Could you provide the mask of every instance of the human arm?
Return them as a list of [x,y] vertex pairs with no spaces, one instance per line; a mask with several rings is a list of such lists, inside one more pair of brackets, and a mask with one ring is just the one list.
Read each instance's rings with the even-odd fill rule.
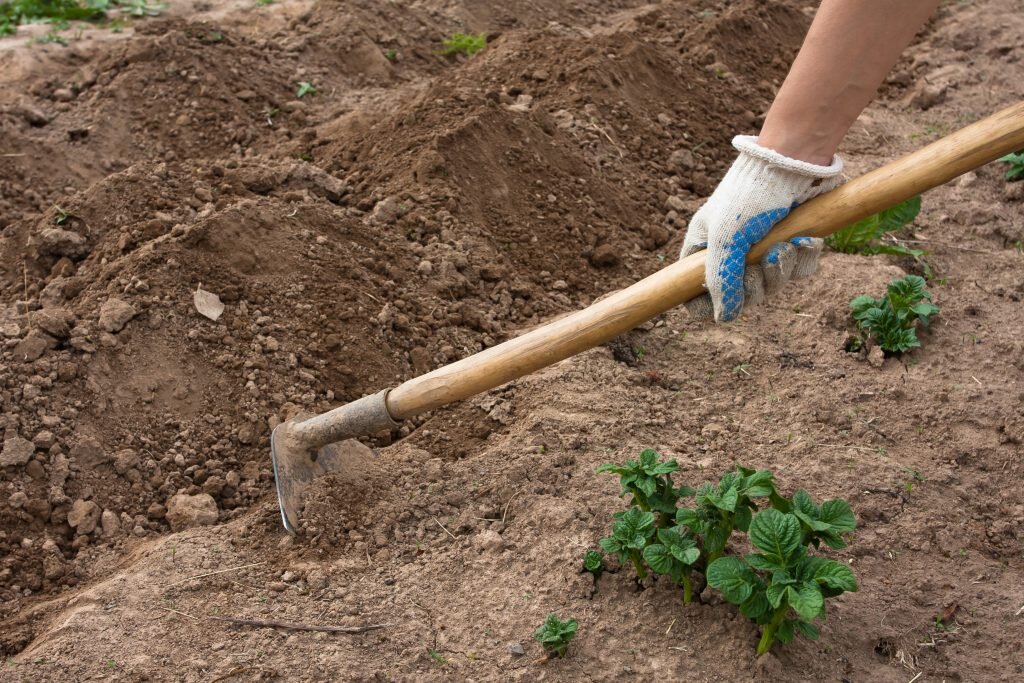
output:
[[739,136],[733,141],[740,154],[716,190],[692,218],[681,253],[683,257],[706,248],[706,285],[709,292],[686,305],[694,317],[728,321],[737,318],[745,304],[757,304],[765,294],[774,294],[791,278],[804,277],[814,272],[822,247],[821,241],[803,237],[774,247],[759,265],[747,267],[744,262],[748,250],[796,205],[838,185],[843,163],[833,153],[858,115],[874,96],[883,79],[911,39],[937,5],[939,0],[823,0],[805,42],[770,110],[759,137]]
[[938,5],[938,0],[822,0],[802,47],[768,113],[758,139],[759,144],[791,158],[821,165],[829,164],[838,146],[852,124],[874,97],[879,87],[903,51]]

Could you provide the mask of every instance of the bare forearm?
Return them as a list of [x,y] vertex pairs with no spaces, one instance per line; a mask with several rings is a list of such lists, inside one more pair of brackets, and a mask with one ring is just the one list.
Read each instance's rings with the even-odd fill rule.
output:
[[824,165],[829,164],[840,142],[856,118],[875,95],[880,85],[904,49],[937,6],[940,0],[823,0],[799,54],[769,111],[758,139],[759,144],[792,158]]

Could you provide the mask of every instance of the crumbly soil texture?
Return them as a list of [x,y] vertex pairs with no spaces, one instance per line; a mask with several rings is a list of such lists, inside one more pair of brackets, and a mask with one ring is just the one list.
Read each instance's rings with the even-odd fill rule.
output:
[[[924,195],[921,216],[896,238],[928,252],[927,261],[826,253],[819,273],[727,326],[698,323],[673,310],[615,341],[505,386],[364,439],[360,466],[312,485],[295,539],[280,527],[269,454],[269,432],[280,421],[347,402],[480,351],[652,273],[676,256],[688,221],[732,162],[731,135],[756,132],[814,14],[812,2],[581,0],[282,0],[273,4],[173,2],[161,17],[134,20],[121,32],[95,27],[67,33],[68,45],[38,42],[39,26],[0,42],[0,681],[629,681],[1018,681],[1024,673],[1024,500],[1021,496],[1024,386],[1024,184],[1005,181],[1005,165],[991,164]],[[681,464],[676,480],[695,486],[738,464],[773,470],[783,491],[849,499],[860,524],[847,549],[831,555],[854,568],[861,590],[831,601],[817,642],[802,639],[756,658],[758,628],[710,591],[688,606],[665,580],[636,584],[630,568],[614,565],[596,581],[580,567],[623,504],[615,477],[595,474],[596,465],[634,457],[648,446]],[[1024,15],[1018,0],[943,3],[840,149],[851,175],[862,173],[1024,98]],[[872,349],[850,354],[848,301],[906,273],[925,273],[941,311],[916,351],[897,359]],[[546,660],[531,634],[551,611],[580,623],[565,658]],[[487,35],[487,48],[473,56],[442,54],[442,39],[456,32]],[[213,319],[196,310],[199,290],[218,296],[224,310]],[[254,623],[380,628],[353,634]]]

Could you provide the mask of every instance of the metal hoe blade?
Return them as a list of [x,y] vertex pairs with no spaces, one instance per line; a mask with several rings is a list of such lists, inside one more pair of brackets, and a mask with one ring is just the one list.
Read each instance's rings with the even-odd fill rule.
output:
[[284,527],[290,535],[296,535],[300,522],[306,489],[313,480],[326,474],[354,475],[360,479],[374,459],[374,452],[362,443],[352,440],[329,444],[315,451],[302,445],[298,440],[290,437],[289,429],[297,420],[290,420],[275,428],[271,436],[271,452],[280,511]]

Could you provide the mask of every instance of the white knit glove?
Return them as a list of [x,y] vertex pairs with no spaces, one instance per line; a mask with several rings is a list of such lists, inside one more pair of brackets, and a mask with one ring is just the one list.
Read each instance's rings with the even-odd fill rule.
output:
[[682,247],[681,258],[706,248],[706,286],[709,291],[685,304],[691,316],[700,319],[714,318],[718,322],[731,321],[738,317],[745,304],[759,305],[766,294],[775,294],[789,279],[807,277],[815,272],[823,244],[821,239],[803,237],[775,245],[758,265],[746,267],[744,262],[748,251],[797,205],[840,184],[843,163],[837,155],[830,166],[821,166],[795,160],[760,146],[755,136],[737,136],[732,140],[739,156],[711,196],[692,218]]

